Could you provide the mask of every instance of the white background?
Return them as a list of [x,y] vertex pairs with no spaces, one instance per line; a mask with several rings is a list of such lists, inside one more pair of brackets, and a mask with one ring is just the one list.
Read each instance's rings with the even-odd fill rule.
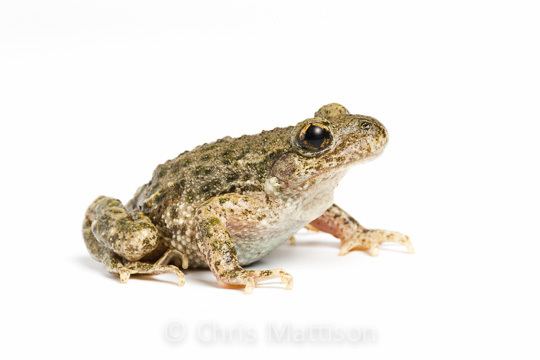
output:
[[[369,1],[20,1],[0,2],[1,240],[1,358],[155,358],[182,359],[235,356],[270,359],[283,355],[381,359],[400,358],[537,358],[540,316],[538,306],[539,245],[538,134],[540,117],[539,14],[532,1]],[[105,194],[127,201],[139,185],[148,181],[156,165],[203,142],[293,124],[310,116],[319,106],[332,101],[343,103],[351,112],[374,115],[388,127],[391,139],[382,157],[352,169],[337,189],[335,201],[366,225],[409,233],[418,252],[411,256],[392,246],[373,258],[359,251],[339,258],[337,240],[320,234],[300,235],[296,248],[284,244],[254,268],[283,267],[295,276],[295,288],[289,292],[276,286],[255,289],[252,295],[220,288],[208,271],[187,272],[187,285],[177,288],[173,275],[131,280],[124,286],[88,257],[80,229],[85,208],[98,195]],[[375,340],[357,344],[294,338],[275,345],[265,334],[271,326],[302,332],[318,326],[336,331],[375,333]]]

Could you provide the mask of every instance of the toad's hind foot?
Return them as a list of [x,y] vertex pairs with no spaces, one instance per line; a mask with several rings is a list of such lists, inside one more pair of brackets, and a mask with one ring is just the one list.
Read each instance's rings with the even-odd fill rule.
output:
[[373,230],[363,229],[350,239],[342,240],[339,254],[344,255],[355,249],[367,251],[369,255],[375,256],[378,255],[379,247],[384,243],[396,243],[405,246],[409,253],[414,253],[414,249],[409,237],[403,234],[396,232],[381,230]]
[[123,261],[120,259],[113,259],[104,262],[109,272],[118,274],[119,278],[122,283],[126,283],[131,275],[154,275],[166,273],[173,273],[178,277],[178,286],[183,286],[185,283],[185,278],[183,273],[177,266],[167,263],[174,257],[178,257],[182,259],[183,267],[184,268],[188,267],[184,256],[175,250],[169,250],[157,261],[154,263],[149,263],[137,261],[133,262],[129,261]]
[[177,275],[178,281],[178,285],[182,287],[185,283],[184,275],[180,269],[174,265],[163,265],[151,264],[140,262],[130,262],[111,271],[117,273],[118,273],[121,283],[126,283],[131,275],[141,274],[154,275],[165,273],[173,273]]
[[175,250],[168,250],[155,262],[145,262],[144,258],[158,250],[159,240],[158,231],[149,218],[141,212],[133,212],[124,207],[119,200],[101,196],[92,203],[87,210],[83,224],[83,234],[87,248],[93,257],[105,265],[108,271],[119,275],[121,282],[127,282],[130,276],[136,274],[148,274],[175,273],[178,277],[179,286],[184,284],[184,275],[178,267],[168,263],[176,257],[184,269],[188,267],[188,257]]

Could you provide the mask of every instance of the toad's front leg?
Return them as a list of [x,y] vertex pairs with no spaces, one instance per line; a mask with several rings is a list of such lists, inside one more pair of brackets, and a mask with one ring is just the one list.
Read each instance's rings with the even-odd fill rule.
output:
[[237,287],[244,287],[245,291],[250,292],[260,282],[278,277],[282,283],[284,283],[287,289],[292,288],[292,276],[281,269],[261,270],[252,270],[244,269],[240,266],[233,238],[230,234],[227,228],[228,216],[231,209],[222,207],[222,203],[234,204],[233,207],[240,208],[248,203],[250,199],[246,197],[234,194],[210,200],[198,210],[196,217],[197,229],[197,243],[200,250],[205,256],[207,264],[220,283],[226,286]]
[[354,249],[358,249],[366,251],[371,255],[378,255],[378,250],[380,245],[388,242],[401,244],[405,246],[409,252],[415,252],[408,236],[402,234],[397,232],[364,228],[353,218],[343,210],[334,204],[321,216],[309,224],[308,229],[316,229],[333,235],[341,240],[340,255],[344,255]]

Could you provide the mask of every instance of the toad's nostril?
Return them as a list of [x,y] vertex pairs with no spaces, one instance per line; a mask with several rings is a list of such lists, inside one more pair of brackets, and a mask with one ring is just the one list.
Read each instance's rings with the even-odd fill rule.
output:
[[381,124],[379,122],[378,127],[378,128],[382,135],[383,134],[385,136],[387,136],[387,131],[385,127]]
[[386,144],[388,141],[388,133],[385,127],[381,125],[380,127],[381,131],[381,136],[383,140],[383,144]]

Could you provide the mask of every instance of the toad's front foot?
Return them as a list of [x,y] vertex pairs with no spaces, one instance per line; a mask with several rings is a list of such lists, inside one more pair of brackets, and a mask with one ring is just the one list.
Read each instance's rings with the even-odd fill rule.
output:
[[397,243],[405,246],[409,253],[415,252],[408,236],[397,232],[381,230],[373,230],[362,227],[357,221],[338,206],[334,204],[322,215],[308,225],[308,229],[313,229],[331,234],[341,240],[340,255],[344,255],[355,249],[367,251],[372,256],[377,255],[380,245],[384,243]]
[[[229,232],[225,225],[226,219],[223,215],[222,201],[219,197],[214,199],[199,209],[195,220],[198,226],[198,236],[197,240],[199,249],[205,255],[207,264],[220,283],[226,286],[237,287],[243,287],[247,293],[251,292],[260,282],[276,278],[280,279],[281,283],[288,289],[292,288],[292,276],[281,269],[261,270],[254,270],[244,269],[238,259],[237,249]],[[238,206],[244,206],[256,204],[262,204],[251,198],[244,195],[228,195],[226,201],[234,203]],[[237,220],[230,223],[241,223]]]
[[244,291],[247,293],[251,293],[253,289],[261,282],[279,277],[281,283],[284,284],[286,289],[291,289],[293,284],[293,279],[291,275],[281,269],[263,270],[248,270],[239,268],[241,269],[225,271],[218,275],[220,282],[226,285],[233,286],[244,286]]
[[410,240],[409,237],[403,234],[396,232],[381,230],[372,230],[364,229],[357,233],[350,239],[342,239],[339,255],[344,255],[355,249],[367,251],[370,255],[374,256],[378,255],[379,247],[384,243],[396,243],[405,246],[409,253],[413,253],[414,249]]

